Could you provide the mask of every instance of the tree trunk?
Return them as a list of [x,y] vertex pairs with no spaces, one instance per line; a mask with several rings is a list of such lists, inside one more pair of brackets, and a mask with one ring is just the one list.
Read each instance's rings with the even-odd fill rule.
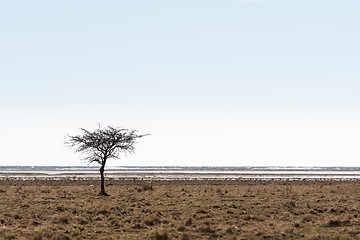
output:
[[100,195],[108,196],[109,195],[105,192],[105,188],[104,179],[105,181],[104,176],[104,167],[106,166],[102,165],[100,169],[101,181],[101,190]]

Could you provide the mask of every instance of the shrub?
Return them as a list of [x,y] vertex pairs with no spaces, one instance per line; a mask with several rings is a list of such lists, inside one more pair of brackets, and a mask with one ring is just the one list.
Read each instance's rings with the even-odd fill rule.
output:
[[201,227],[198,229],[200,232],[207,233],[215,233],[215,229],[214,231],[208,224],[207,226]]
[[340,220],[329,220],[326,225],[328,227],[337,227],[349,225],[350,222],[347,220],[342,221]]
[[98,212],[100,214],[106,215],[110,213],[110,211],[108,207],[106,206],[102,206]]
[[39,232],[35,232],[33,236],[32,240],[42,240],[43,238],[43,234]]
[[57,217],[57,221],[56,222],[60,224],[69,224],[70,222],[70,217],[67,215],[61,215]]
[[153,226],[160,223],[161,222],[159,218],[157,216],[153,216],[144,220],[144,224],[148,225],[149,226]]
[[191,217],[189,218],[185,221],[185,225],[188,226],[192,225],[192,218]]
[[160,231],[160,232],[156,230],[152,232],[150,238],[152,240],[168,240],[170,239],[167,232],[165,231]]

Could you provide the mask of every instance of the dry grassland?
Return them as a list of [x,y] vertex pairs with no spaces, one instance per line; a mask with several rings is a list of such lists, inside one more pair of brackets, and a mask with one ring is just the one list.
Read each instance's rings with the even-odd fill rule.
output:
[[151,185],[145,182],[109,181],[106,190],[111,195],[106,197],[97,195],[99,189],[90,182],[65,182],[29,181],[25,182],[15,181],[0,181],[0,239],[28,239],[35,240],[50,239],[54,240],[71,239],[189,239],[360,239],[360,182],[310,181],[236,181],[230,182],[222,181],[191,181],[155,182]]

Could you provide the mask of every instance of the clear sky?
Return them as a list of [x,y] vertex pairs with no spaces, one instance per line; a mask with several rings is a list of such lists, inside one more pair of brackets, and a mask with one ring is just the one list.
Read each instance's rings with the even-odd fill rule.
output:
[[153,135],[139,140],[136,154],[108,163],[112,165],[273,166],[360,166],[360,0],[191,0],[81,1],[20,1],[0,2],[0,146],[1,152],[0,165],[82,165],[80,157],[64,146],[68,134],[78,134],[80,127],[95,129],[97,124],[122,126]]

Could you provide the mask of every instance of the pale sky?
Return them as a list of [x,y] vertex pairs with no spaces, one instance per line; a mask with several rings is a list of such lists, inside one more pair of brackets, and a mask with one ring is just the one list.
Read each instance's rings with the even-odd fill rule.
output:
[[99,122],[103,125],[123,126],[153,135],[139,140],[136,154],[110,161],[109,165],[124,166],[360,166],[360,0],[255,0],[107,1],[20,1],[0,2],[0,145],[1,150],[0,165],[84,165],[77,154],[64,146],[68,134],[78,134],[81,127],[93,130]]

